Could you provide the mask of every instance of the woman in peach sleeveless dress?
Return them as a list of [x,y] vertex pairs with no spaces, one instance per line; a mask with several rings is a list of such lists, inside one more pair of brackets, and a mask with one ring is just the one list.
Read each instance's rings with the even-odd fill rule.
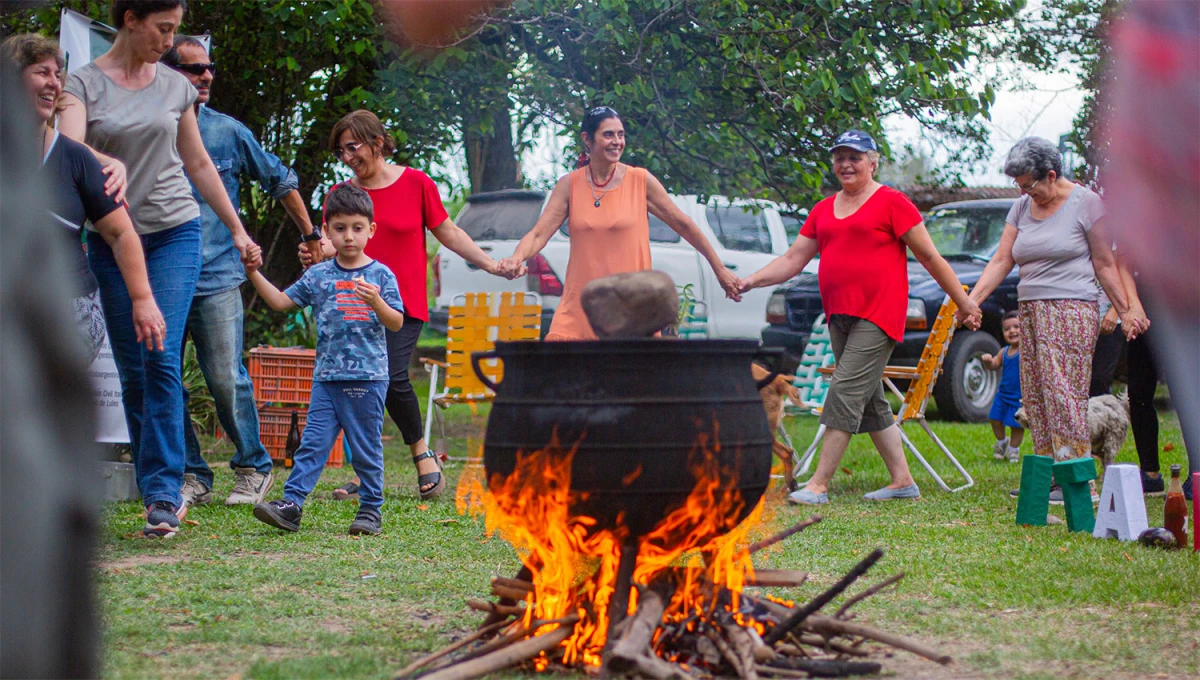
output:
[[513,255],[500,263],[501,271],[516,274],[524,268],[524,262],[538,254],[556,229],[567,219],[571,244],[563,296],[557,308],[546,340],[588,340],[597,338],[583,311],[580,300],[581,291],[588,282],[608,275],[646,270],[652,267],[649,237],[648,213],[657,216],[702,254],[712,267],[718,281],[728,297],[738,300],[737,277],[726,268],[695,223],[676,206],[659,180],[643,168],[635,168],[619,163],[625,144],[623,123],[615,110],[602,105],[585,114],[581,133],[588,164],[559,179],[537,224],[519,243]]

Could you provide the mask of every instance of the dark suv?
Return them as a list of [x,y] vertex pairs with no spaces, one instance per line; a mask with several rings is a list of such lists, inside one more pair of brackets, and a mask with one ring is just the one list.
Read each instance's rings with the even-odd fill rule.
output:
[[[985,421],[999,381],[998,373],[985,369],[980,359],[983,354],[996,353],[1001,347],[1001,318],[1004,313],[1017,307],[1018,272],[1014,270],[983,303],[983,325],[979,331],[958,329],[943,363],[943,373],[933,390],[941,418],[978,422]],[[991,199],[948,203],[933,208],[927,215],[926,224],[936,248],[950,264],[963,285],[974,286],[996,247],[1004,228],[1006,215],[1015,199]],[[823,312],[817,276],[803,274],[775,290],[767,304],[767,326],[762,333],[763,345],[785,348],[793,365],[798,364],[815,319]],[[946,295],[924,268],[910,256],[909,265],[909,299],[904,340],[894,350],[890,364],[916,366],[928,337],[928,330]]]

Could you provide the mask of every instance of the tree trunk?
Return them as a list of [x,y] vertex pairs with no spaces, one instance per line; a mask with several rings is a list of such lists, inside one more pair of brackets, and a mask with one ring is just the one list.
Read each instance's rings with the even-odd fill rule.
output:
[[472,193],[486,192],[519,187],[522,181],[520,166],[512,134],[511,104],[505,96],[499,100],[497,108],[492,109],[490,116],[492,129],[489,134],[480,133],[476,121],[467,120],[464,136],[468,172]]

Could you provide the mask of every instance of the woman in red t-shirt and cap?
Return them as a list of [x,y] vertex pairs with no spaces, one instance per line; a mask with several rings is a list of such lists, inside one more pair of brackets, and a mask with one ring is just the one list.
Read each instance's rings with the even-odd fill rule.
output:
[[[423,324],[428,321],[427,262],[425,235],[427,229],[445,247],[486,272],[501,275],[496,263],[449,217],[434,181],[421,171],[391,163],[388,158],[397,148],[376,114],[360,109],[347,114],[335,124],[329,140],[330,150],[354,172],[352,184],[367,191],[372,200],[377,228],[365,251],[368,256],[382,263],[395,274],[405,309],[404,326],[397,332],[387,332],[390,379],[385,405],[389,415],[397,425],[417,467],[419,495],[424,500],[443,492],[445,483],[436,454],[429,450],[424,438],[419,402],[409,379],[408,367]],[[336,489],[333,497],[340,500],[355,497],[358,491],[357,480]],[[328,239],[321,239],[324,257],[332,257],[336,254]],[[305,266],[311,263],[311,256],[301,243],[300,257]],[[525,275],[523,269],[513,275]]]
[[819,285],[837,363],[820,418],[826,430],[818,468],[805,487],[791,494],[789,501],[804,504],[828,504],[827,490],[853,433],[869,433],[892,477],[890,485],[865,495],[870,501],[920,497],[919,490],[909,471],[899,432],[883,392],[882,379],[885,366],[897,342],[903,338],[908,299],[907,248],[958,305],[957,319],[974,329],[980,325],[980,307],[967,296],[953,270],[936,251],[917,208],[903,193],[874,181],[879,155],[873,137],[857,129],[840,134],[831,149],[833,167],[842,189],[815,205],[790,250],[741,282],[740,291],[781,283],[800,273],[814,256],[821,254]]

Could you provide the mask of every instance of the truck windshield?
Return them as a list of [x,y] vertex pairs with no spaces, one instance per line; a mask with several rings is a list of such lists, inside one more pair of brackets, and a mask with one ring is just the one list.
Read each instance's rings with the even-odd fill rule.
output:
[[538,218],[541,206],[541,200],[517,199],[493,200],[469,203],[467,208],[460,213],[454,222],[475,241],[508,240],[519,240],[532,229]]
[[972,256],[989,258],[999,241],[1004,228],[1007,212],[1006,208],[947,208],[936,209],[930,214],[925,223],[934,244],[940,254],[944,256]]

